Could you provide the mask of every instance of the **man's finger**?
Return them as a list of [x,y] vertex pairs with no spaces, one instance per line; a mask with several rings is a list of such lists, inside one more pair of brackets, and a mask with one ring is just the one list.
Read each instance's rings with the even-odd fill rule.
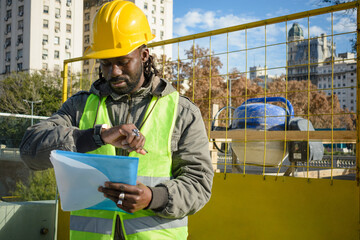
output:
[[107,182],[105,182],[105,187],[108,188],[114,189],[121,192],[125,192],[125,194],[129,193],[133,194],[137,194],[139,190],[137,186],[130,185],[121,183]]

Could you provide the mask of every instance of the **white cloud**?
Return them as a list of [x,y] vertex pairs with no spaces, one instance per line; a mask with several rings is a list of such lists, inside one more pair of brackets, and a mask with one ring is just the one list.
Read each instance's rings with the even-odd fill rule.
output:
[[220,16],[221,12],[205,11],[199,9],[191,10],[182,17],[176,18],[174,21],[174,36],[183,36],[200,32],[213,30],[226,27],[237,25],[241,24],[255,21],[259,19],[253,17],[249,17],[245,16],[241,17],[231,14],[225,15],[221,15]]
[[335,22],[333,27],[334,31],[339,33],[341,32],[345,32],[356,31],[356,22],[353,20],[347,17],[343,17],[345,18],[340,18],[339,21]]
[[268,18],[270,18],[282,16],[290,14],[292,12],[288,9],[285,9],[281,7],[279,7],[281,8],[276,11],[271,13],[267,13],[266,16]]

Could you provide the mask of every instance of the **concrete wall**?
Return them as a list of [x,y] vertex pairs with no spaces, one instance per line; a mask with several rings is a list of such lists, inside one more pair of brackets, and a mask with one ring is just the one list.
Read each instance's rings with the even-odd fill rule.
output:
[[7,240],[18,240],[22,239],[31,240],[50,240],[54,239],[56,209],[54,200],[49,201],[23,202],[14,203],[0,202],[0,239]]

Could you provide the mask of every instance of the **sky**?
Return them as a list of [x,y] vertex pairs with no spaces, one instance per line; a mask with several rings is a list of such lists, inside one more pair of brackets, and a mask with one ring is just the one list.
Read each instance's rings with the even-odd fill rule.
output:
[[[223,0],[219,1],[211,0],[173,0],[173,37],[179,37],[236,25],[295,13],[319,8],[329,6],[318,0],[255,0],[251,1],[237,0]],[[331,14],[327,14],[310,18],[309,31],[307,19],[301,19],[294,21],[290,21],[287,26],[287,32],[294,22],[298,22],[303,29],[306,38],[309,32],[311,37],[319,36],[323,33],[330,35],[332,30],[331,25]],[[211,49],[216,53],[224,52],[227,48],[227,40],[229,51],[245,48],[245,41],[240,40],[245,38],[243,32],[230,33],[228,41],[225,35],[212,37]],[[344,11],[334,14],[333,23],[334,34],[355,31],[355,25],[352,19],[355,13],[346,13]],[[266,35],[266,44],[286,42],[286,28],[284,23],[267,26]],[[268,48],[266,65],[269,67],[285,66],[286,50],[280,47]],[[247,34],[247,48],[263,46],[265,42],[265,32],[263,27],[249,30]],[[353,33],[334,37],[337,53],[351,51],[351,45],[348,41],[353,37]],[[248,53],[247,57],[248,65],[254,65],[265,66],[265,55],[263,50],[255,50]],[[243,56],[232,56],[229,60],[229,68],[235,67],[242,71],[245,64],[235,64]],[[192,45],[191,41],[180,44],[180,58],[185,57],[182,53]],[[202,39],[197,42],[201,46],[209,48],[208,39]],[[282,74],[282,69],[274,70],[274,75]],[[177,54],[177,48],[173,47],[173,53]],[[173,58],[178,57],[173,54]]]

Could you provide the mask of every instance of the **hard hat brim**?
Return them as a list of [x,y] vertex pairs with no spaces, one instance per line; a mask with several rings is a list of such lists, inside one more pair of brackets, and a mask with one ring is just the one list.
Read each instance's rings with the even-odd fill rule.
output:
[[[133,45],[131,49],[127,48],[126,49],[122,48],[108,49],[99,51],[93,50],[92,50],[90,46],[84,53],[83,58],[86,59],[103,59],[119,57],[128,55],[129,54],[136,49],[141,46],[145,44],[146,46],[147,42],[148,41],[144,41]],[[155,37],[155,35],[152,35],[152,37],[149,41],[153,40]]]

